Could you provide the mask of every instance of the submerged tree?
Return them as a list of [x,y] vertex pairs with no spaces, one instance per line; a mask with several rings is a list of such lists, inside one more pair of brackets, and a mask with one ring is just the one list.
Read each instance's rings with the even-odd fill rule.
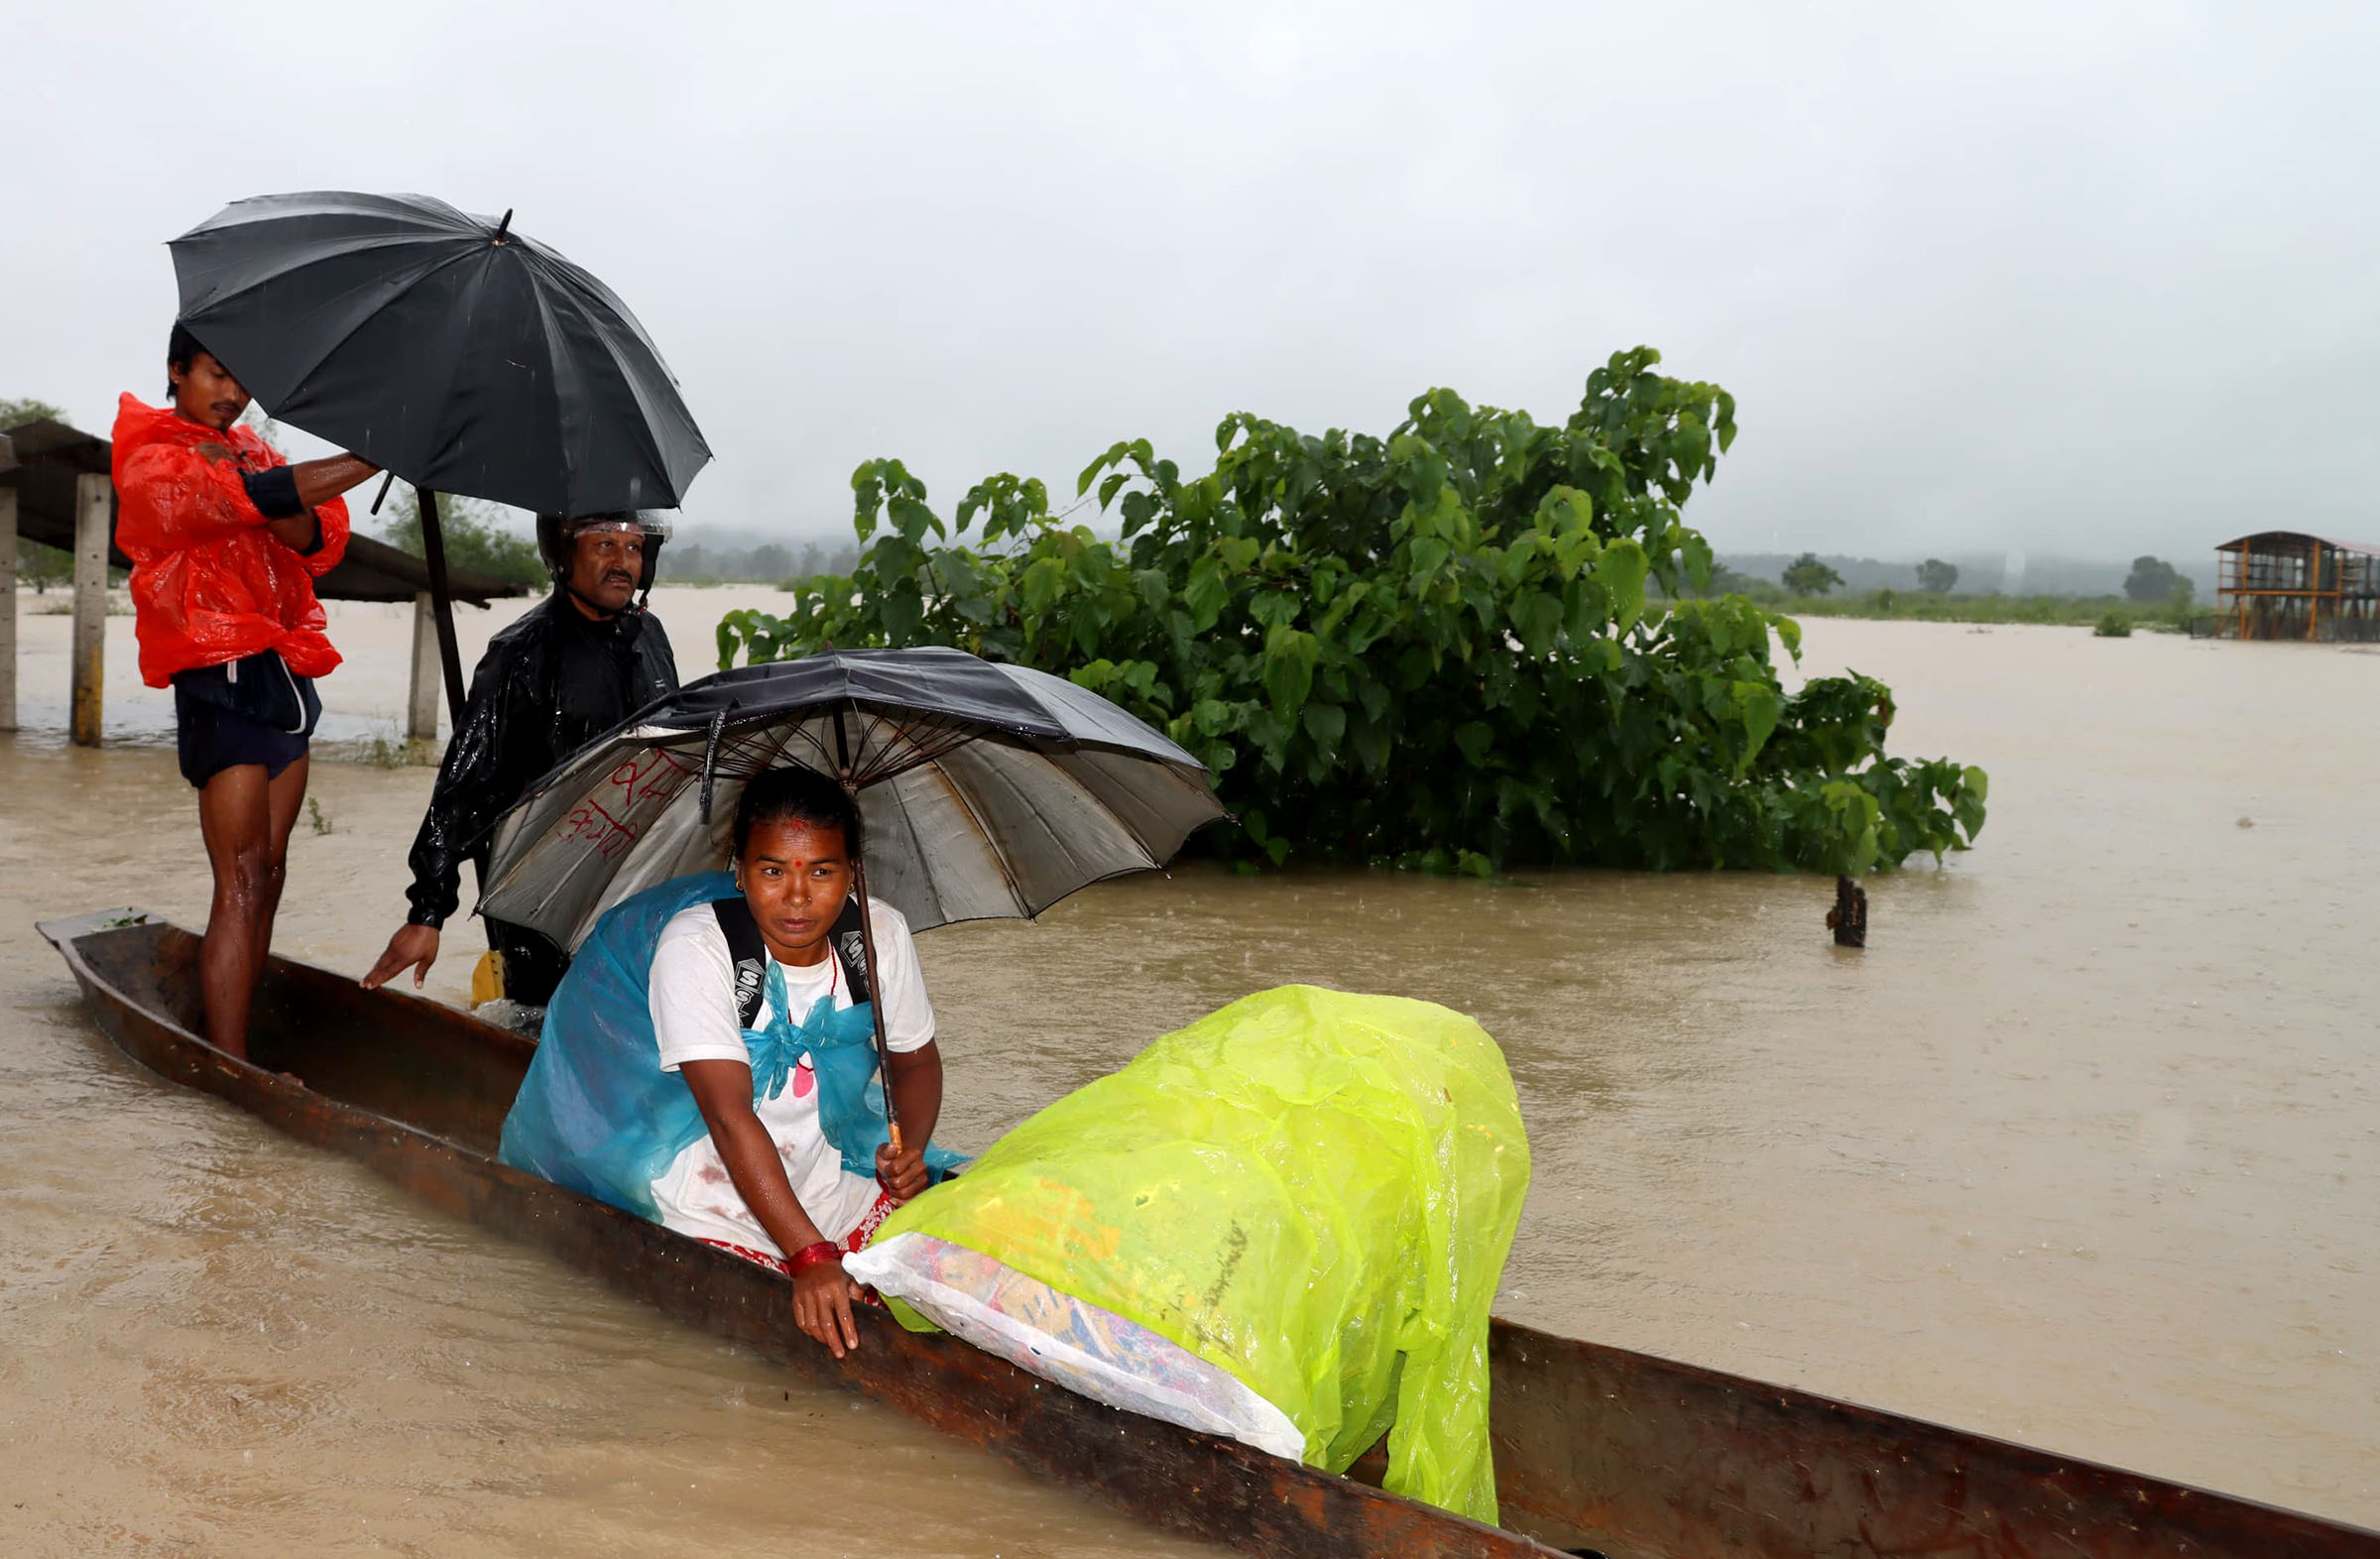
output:
[[2135,602],[2152,603],[2173,601],[2177,593],[2177,584],[2183,577],[2173,565],[2152,555],[2142,555],[2135,559],[2123,586],[2126,597]]
[[1805,551],[1783,570],[1780,582],[1793,595],[1822,596],[1844,583],[1843,577],[1831,566],[1822,561],[1814,552]]
[[[1580,410],[1556,427],[1432,390],[1385,438],[1335,430],[1315,436],[1243,413],[1220,423],[1214,470],[1190,477],[1143,440],[1117,443],[1082,471],[1076,489],[1121,520],[1118,540],[1053,516],[1043,483],[1003,473],[977,484],[947,525],[899,460],[871,460],[855,472],[856,530],[867,548],[854,575],[805,581],[785,615],[732,612],[719,625],[720,664],[790,658],[825,647],[947,645],[1071,676],[1169,733],[1209,765],[1237,827],[1208,831],[1206,847],[1243,858],[1375,861],[1485,871],[1493,863],[1593,863],[1660,868],[1739,866],[1854,873],[1967,845],[1983,822],[1985,777],[1945,759],[1913,764],[1883,754],[1890,694],[1868,676],[1820,677],[1788,695],[1771,660],[1773,641],[1798,654],[1799,627],[1739,596],[1689,598],[1711,576],[1712,550],[1679,511],[1735,436],[1735,402],[1724,389],[1656,374],[1657,352],[1638,347],[1591,373]],[[1647,578],[1667,605],[1648,611]]]

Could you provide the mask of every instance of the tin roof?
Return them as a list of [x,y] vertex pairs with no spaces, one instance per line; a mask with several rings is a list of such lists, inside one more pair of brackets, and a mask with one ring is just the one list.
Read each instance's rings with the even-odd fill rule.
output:
[[2268,531],[2243,537],[2217,544],[2217,551],[2238,551],[2244,548],[2255,551],[2273,549],[2307,548],[2316,542],[2331,550],[2380,555],[2380,545],[2287,531]]

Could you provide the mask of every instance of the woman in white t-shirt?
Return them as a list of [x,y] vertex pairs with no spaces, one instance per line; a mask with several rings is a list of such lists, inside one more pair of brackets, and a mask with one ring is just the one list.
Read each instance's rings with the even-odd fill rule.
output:
[[[860,1247],[892,1208],[925,1190],[929,1180],[923,1154],[939,1115],[943,1080],[931,1012],[908,927],[899,912],[878,901],[870,904],[875,967],[867,968],[850,933],[854,858],[862,845],[856,805],[841,783],[810,771],[784,768],[754,777],[743,791],[734,826],[736,884],[766,951],[765,970],[743,971],[766,982],[756,1019],[743,1022],[744,989],[726,925],[734,905],[691,904],[666,920],[653,955],[648,996],[659,1069],[680,1074],[708,1126],[652,1183],[653,1201],[663,1225],[786,1271],[794,1278],[796,1322],[840,1357],[858,1341],[850,1306],[863,1292],[842,1273],[841,1256]],[[867,980],[880,1003],[891,1063],[888,1085],[901,1126],[903,1151],[878,1146],[873,1177],[853,1172],[821,1128],[821,1084],[801,1031],[834,1020],[856,1025],[854,975]],[[757,1084],[746,1029],[779,1034],[777,1074]],[[853,948],[839,953],[832,935],[841,917]]]

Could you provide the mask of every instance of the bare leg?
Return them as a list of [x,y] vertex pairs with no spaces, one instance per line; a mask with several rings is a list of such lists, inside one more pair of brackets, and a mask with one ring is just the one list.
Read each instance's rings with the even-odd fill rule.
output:
[[271,926],[285,873],[287,842],[302,797],[307,764],[302,758],[269,782],[263,765],[238,765],[216,774],[199,792],[201,830],[213,875],[213,895],[199,958],[201,994],[209,1041],[230,1055],[246,1059],[248,1020],[255,986],[270,944]]
[[250,974],[251,991],[260,977],[270,949],[272,933],[285,882],[288,847],[308,783],[310,757],[299,757],[269,782],[267,798],[269,825],[267,872]]

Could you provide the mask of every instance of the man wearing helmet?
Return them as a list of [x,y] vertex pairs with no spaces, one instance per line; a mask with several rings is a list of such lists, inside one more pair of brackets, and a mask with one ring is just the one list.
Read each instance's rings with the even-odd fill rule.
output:
[[[625,512],[569,520],[550,515],[537,518],[537,544],[556,585],[549,597],[493,639],[478,667],[410,857],[410,913],[362,984],[372,990],[410,966],[417,989],[439,950],[439,927],[459,906],[460,866],[467,856],[483,859],[491,827],[536,781],[565,758],[679,682],[663,626],[646,611],[639,597],[651,588],[665,528],[655,516]],[[565,953],[535,931],[488,918],[489,943],[501,960],[502,995],[527,1006],[542,1008],[569,963]]]

